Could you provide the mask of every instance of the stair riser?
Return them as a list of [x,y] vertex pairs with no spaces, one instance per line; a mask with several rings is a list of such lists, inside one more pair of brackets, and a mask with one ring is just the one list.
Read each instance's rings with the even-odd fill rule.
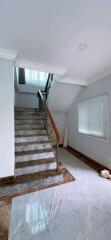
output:
[[24,152],[36,150],[36,151],[41,152],[49,150],[51,150],[51,145],[49,144],[31,144],[33,145],[21,146],[15,146],[15,152]]
[[19,115],[20,116],[15,116],[15,120],[23,119],[30,120],[30,119],[33,120],[37,119],[40,120],[41,119],[42,120],[41,116],[29,116],[31,115],[27,116],[23,116]]
[[15,115],[16,116],[41,116],[41,113],[33,112],[19,112],[21,113],[16,112]]
[[40,160],[45,159],[45,160],[50,158],[51,160],[51,158],[54,159],[54,155],[53,152],[46,152],[44,153],[29,154],[21,155],[19,156],[15,156],[16,162],[16,163],[19,162],[23,162],[32,161],[32,160],[36,161]]
[[43,172],[51,170],[55,170],[54,169],[56,170],[56,163],[49,163],[45,164],[42,164],[30,167],[22,168],[19,169],[18,167],[15,172],[16,176],[25,175],[33,173]]
[[40,119],[31,120],[25,119],[27,120],[21,119],[17,120],[15,120],[15,124],[23,124],[21,125],[26,124],[30,124],[28,125],[33,124],[38,124],[39,125],[43,123],[43,120],[42,119],[38,120]]
[[35,124],[30,125],[28,124],[29,125],[21,124],[17,125],[16,123],[15,129],[17,130],[21,130],[24,129],[22,130],[29,129],[27,130],[36,129],[44,129],[44,125],[40,125],[39,123],[39,125]]
[[53,159],[43,159],[41,160],[35,160],[23,162],[20,162],[16,163],[15,167],[16,165],[16,168],[21,168],[30,166],[34,166],[37,165],[51,163],[56,161]]
[[23,143],[32,142],[32,143],[36,141],[37,142],[44,142],[49,141],[49,138],[46,136],[34,136],[32,137],[23,137],[15,138],[15,143]]
[[39,109],[35,108],[15,108],[15,112],[39,112]]
[[16,130],[15,132],[15,136],[25,136],[29,135],[27,136],[32,135],[37,135],[42,134],[40,135],[47,134],[46,130]]

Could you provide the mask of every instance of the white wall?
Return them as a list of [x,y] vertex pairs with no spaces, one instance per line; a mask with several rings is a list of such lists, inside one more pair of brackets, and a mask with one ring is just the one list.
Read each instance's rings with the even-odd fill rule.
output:
[[[79,95],[73,103],[67,115],[67,121],[69,128],[69,134],[68,143],[69,145],[83,153],[110,168],[111,168],[111,76],[109,76],[89,86],[84,89],[83,88],[81,92]],[[104,140],[94,137],[78,133],[77,130],[77,105],[80,100],[82,100],[86,99],[90,97],[94,97],[105,94],[106,92],[109,96],[109,100],[108,127],[108,131],[109,135],[107,140]]]
[[38,94],[25,93],[21,93],[16,91],[15,94],[15,106],[17,107],[32,108],[38,108],[39,101],[37,95]]
[[13,64],[11,61],[5,60],[0,59],[0,178],[8,176],[14,175],[14,164],[15,160],[14,153],[14,85],[13,68]]
[[66,84],[57,82],[53,82],[51,85],[51,88],[49,92],[48,100],[48,104],[51,110],[56,111],[67,112],[69,109],[74,100],[77,96],[82,88],[83,89],[85,88],[83,87],[70,84]]

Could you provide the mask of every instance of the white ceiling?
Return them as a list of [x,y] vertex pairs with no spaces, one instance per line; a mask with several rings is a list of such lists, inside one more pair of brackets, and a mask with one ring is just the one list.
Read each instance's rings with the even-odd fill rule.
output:
[[[61,0],[33,0],[29,1],[25,0],[0,0],[0,48],[16,51],[18,54],[16,62],[20,66],[25,66],[31,68],[37,68],[46,71],[58,73],[63,75],[59,81],[83,85],[87,85],[94,81],[95,81],[102,77],[111,73],[111,0]],[[87,49],[83,51],[78,50],[78,46],[82,43],[87,43]]]

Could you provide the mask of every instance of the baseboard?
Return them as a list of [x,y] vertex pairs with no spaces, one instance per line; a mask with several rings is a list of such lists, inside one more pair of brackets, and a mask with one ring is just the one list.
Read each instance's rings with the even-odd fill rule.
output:
[[91,167],[98,172],[99,172],[104,169],[106,169],[110,171],[111,171],[111,170],[100,163],[91,158],[90,158],[84,154],[79,151],[75,149],[70,146],[69,147],[68,145],[67,150],[75,156],[77,157],[89,166]]
[[62,148],[63,148],[63,144],[59,144],[59,147]]
[[0,178],[0,186],[6,185],[9,184],[14,183],[15,179],[15,176],[10,176],[6,177]]

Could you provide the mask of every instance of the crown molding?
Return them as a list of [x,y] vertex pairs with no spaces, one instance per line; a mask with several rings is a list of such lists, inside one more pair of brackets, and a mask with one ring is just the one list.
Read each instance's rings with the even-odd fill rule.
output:
[[37,63],[35,62],[31,62],[24,60],[20,59],[22,60],[17,59],[19,60],[16,60],[16,66],[18,67],[31,69],[36,70],[36,69],[40,71],[49,72],[58,74],[63,75],[65,73],[65,69],[60,68],[56,66],[44,64]]
[[0,57],[1,59],[5,59],[13,61],[15,60],[17,56],[17,52],[15,51],[14,51],[7,49],[0,48]]
[[106,70],[105,70],[102,72],[98,74],[91,78],[87,79],[87,85],[93,84],[95,82],[99,80],[101,80],[106,77],[110,75],[111,75],[111,68],[110,68]]
[[71,78],[63,77],[56,81],[56,82],[60,83],[69,84],[81,86],[88,86],[87,82],[85,80],[81,79],[77,79]]

